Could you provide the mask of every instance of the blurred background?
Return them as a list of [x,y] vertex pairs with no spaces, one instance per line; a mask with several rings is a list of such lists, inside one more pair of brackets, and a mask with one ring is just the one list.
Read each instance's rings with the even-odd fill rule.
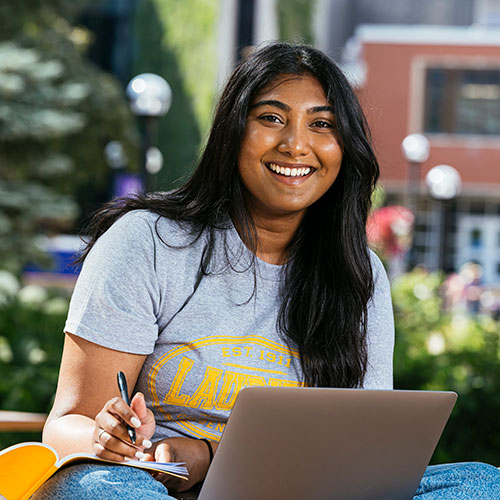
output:
[[[46,413],[50,409],[56,382],[69,296],[79,270],[70,261],[81,246],[78,234],[91,213],[108,199],[144,191],[173,189],[191,171],[206,136],[217,95],[235,64],[256,45],[276,39],[310,43],[325,51],[341,66],[358,93],[372,129],[374,145],[381,165],[381,183],[375,194],[367,229],[370,244],[383,260],[391,278],[396,322],[395,387],[403,389],[437,389],[458,391],[459,400],[432,461],[482,460],[500,466],[500,109],[500,0],[205,0],[0,0],[0,333],[0,409]],[[0,427],[0,448],[17,442],[40,439],[40,432],[7,432]]]

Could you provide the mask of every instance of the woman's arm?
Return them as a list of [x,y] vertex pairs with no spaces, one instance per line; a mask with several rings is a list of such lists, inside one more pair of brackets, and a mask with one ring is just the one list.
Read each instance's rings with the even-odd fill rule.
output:
[[[125,458],[136,458],[165,462],[172,461],[185,462],[190,475],[189,480],[185,481],[159,474],[157,478],[173,490],[184,490],[204,479],[209,466],[210,458],[206,443],[201,440],[181,437],[165,439],[152,445],[150,441],[155,429],[154,413],[147,409],[142,394],[136,394],[132,400],[130,409],[119,396],[116,378],[118,370],[124,372],[131,388],[135,385],[146,356],[126,353],[106,348],[71,334],[67,333],[65,341],[55,402],[44,428],[43,441],[55,448],[61,457],[74,452],[88,452],[107,459],[121,461]],[[133,418],[140,419],[140,425],[136,427],[136,445],[131,445],[125,424],[133,425]],[[217,445],[211,442],[214,452]]]
[[[142,396],[136,395],[132,403],[131,410],[119,396],[116,378],[118,370],[124,372],[131,388],[135,386],[138,375],[145,359],[144,355],[131,354],[109,349],[70,334],[66,334],[55,401],[43,431],[43,441],[56,449],[60,456],[76,452],[85,452],[94,453],[103,458],[121,460],[125,457],[134,457],[136,452],[144,450],[143,439],[149,440],[154,432],[154,418],[151,411],[147,410]],[[141,424],[137,429],[137,447],[131,445],[124,422],[131,424],[134,417],[140,420]]]

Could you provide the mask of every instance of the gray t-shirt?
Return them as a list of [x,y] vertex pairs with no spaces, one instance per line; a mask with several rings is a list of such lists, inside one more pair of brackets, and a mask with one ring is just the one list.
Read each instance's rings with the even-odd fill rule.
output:
[[[157,426],[153,440],[182,435],[219,440],[239,389],[251,385],[274,386],[298,386],[301,376],[298,351],[283,338],[276,326],[279,303],[279,284],[283,267],[256,260],[256,273],[250,265],[252,255],[242,242],[234,228],[219,232],[215,249],[217,262],[224,262],[227,247],[232,266],[221,266],[213,273],[203,277],[196,292],[185,305],[186,299],[192,294],[206,242],[205,234],[196,240],[178,223],[144,210],[137,210],[124,215],[97,241],[85,261],[72,297],[65,331],[105,347],[125,352],[148,355],[134,389],[144,393],[148,406],[154,411]],[[365,388],[392,389],[393,317],[388,280],[379,259],[372,253],[376,293],[369,305],[368,330],[368,370],[363,384]]]

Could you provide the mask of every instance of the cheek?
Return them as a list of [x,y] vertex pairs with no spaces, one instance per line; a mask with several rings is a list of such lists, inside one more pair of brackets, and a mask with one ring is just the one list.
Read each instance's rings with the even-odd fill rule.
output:
[[322,164],[327,167],[322,172],[323,176],[332,180],[333,182],[338,174],[342,163],[343,155],[341,148],[336,144],[332,144],[334,145],[329,145],[323,148],[321,152],[321,157],[320,159]]

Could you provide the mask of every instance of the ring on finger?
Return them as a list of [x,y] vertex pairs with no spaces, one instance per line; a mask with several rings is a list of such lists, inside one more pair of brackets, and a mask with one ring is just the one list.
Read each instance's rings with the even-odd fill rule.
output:
[[98,436],[97,443],[98,441],[101,445],[102,444],[100,439],[102,435],[102,434],[106,432],[105,430],[101,430],[101,431]]

